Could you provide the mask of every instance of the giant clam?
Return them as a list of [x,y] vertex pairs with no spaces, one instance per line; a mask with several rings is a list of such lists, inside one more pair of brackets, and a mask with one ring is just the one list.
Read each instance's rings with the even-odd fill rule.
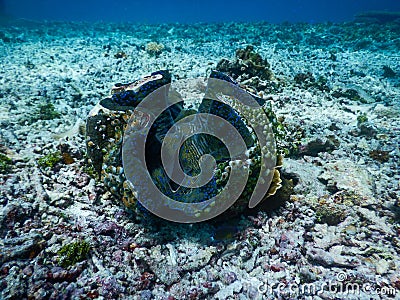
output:
[[[174,97],[174,102],[156,119],[149,129],[145,148],[146,166],[155,185],[166,196],[180,202],[202,202],[218,194],[224,189],[232,171],[236,168],[245,168],[249,175],[248,179],[238,198],[221,217],[236,215],[244,211],[249,204],[251,196],[263,173],[267,176],[269,189],[262,194],[262,201],[274,194],[281,185],[279,168],[282,162],[281,149],[275,147],[275,140],[278,123],[270,103],[241,88],[237,90],[256,101],[260,108],[257,112],[244,116],[243,105],[235,100],[239,95],[229,91],[221,93],[228,99],[223,102],[214,101],[216,96],[212,86],[212,79],[227,82],[232,85],[238,86],[236,82],[226,74],[213,70],[208,80],[204,97],[196,103],[188,104],[178,92],[171,87],[171,75],[167,70],[155,72],[139,80],[126,84],[116,84],[111,90],[110,96],[100,101],[89,113],[86,125],[86,140],[88,161],[99,178],[110,191],[138,216],[143,216],[145,211],[137,198],[135,183],[127,179],[127,171],[123,163],[122,150],[125,134],[146,122],[146,115],[135,115],[135,108],[152,93],[159,93],[157,99],[168,101]],[[204,154],[211,154],[216,162],[211,179],[204,185],[198,188],[190,188],[169,180],[160,157],[162,143],[168,144],[166,134],[170,127],[187,116],[202,117],[205,113],[209,115],[215,115],[222,118],[232,125],[240,135],[245,145],[244,158],[239,159],[228,152],[223,142],[211,135],[203,134],[194,134],[182,143],[178,155],[179,163],[187,175],[196,176],[200,171],[199,161]],[[260,127],[269,130],[267,141],[258,141],[255,128]],[[263,156],[269,156],[269,165],[263,166]],[[273,151],[268,152],[267,145],[273,145]],[[259,124],[262,118],[269,121],[265,124]],[[194,215],[202,213],[199,211],[192,211]],[[136,166],[129,164],[130,170]]]

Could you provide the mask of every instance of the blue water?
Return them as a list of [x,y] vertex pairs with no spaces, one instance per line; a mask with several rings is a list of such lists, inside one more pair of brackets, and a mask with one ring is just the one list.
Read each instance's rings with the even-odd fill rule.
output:
[[249,21],[265,21],[275,23],[287,21],[292,22],[309,22],[309,23],[330,21],[334,22],[351,21],[354,15],[364,11],[377,10],[400,11],[400,0],[271,0],[242,1],[236,0],[227,1],[209,0],[196,1],[192,0],[154,1],[122,0],[68,0],[63,1],[47,0],[0,0],[0,11],[14,17],[38,20],[81,21],[104,21],[152,23],[177,22],[181,23],[204,22]]

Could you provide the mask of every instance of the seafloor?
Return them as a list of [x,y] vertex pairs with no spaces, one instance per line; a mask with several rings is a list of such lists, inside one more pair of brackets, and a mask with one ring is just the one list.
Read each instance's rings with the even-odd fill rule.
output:
[[[372,24],[367,23],[323,24],[239,24],[159,25],[14,22],[1,26],[0,39],[1,72],[0,77],[0,299],[294,299],[359,299],[400,298],[400,175],[399,171],[400,117],[400,23]],[[278,116],[293,133],[293,146],[284,160],[283,175],[294,184],[293,193],[279,206],[253,210],[229,221],[184,225],[152,220],[137,220],[100,182],[96,182],[85,162],[85,134],[83,125],[90,109],[107,94],[114,83],[133,81],[153,71],[168,68],[177,78],[206,77],[222,58],[234,59],[236,49],[250,45],[269,62],[274,82],[262,95],[271,101]],[[155,53],[146,45],[150,42],[162,43],[164,47]]]

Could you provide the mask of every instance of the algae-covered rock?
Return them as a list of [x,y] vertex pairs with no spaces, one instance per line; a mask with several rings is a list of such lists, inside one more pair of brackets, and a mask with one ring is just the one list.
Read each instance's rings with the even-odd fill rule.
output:
[[50,102],[42,102],[37,105],[36,108],[31,111],[27,113],[27,115],[20,120],[20,123],[26,123],[26,122],[30,124],[36,122],[40,120],[52,120],[60,117],[61,116],[60,112],[58,112],[54,105]]
[[379,149],[375,149],[377,150],[372,150],[369,152],[369,156],[375,160],[376,160],[382,163],[389,161],[390,156],[389,153],[391,152],[382,150]]
[[90,250],[90,245],[87,241],[81,240],[83,241],[77,241],[64,245],[58,252],[60,265],[64,267],[68,267],[73,265],[85,259]]
[[327,85],[327,80],[324,76],[319,76],[316,80],[314,76],[311,72],[307,72],[305,73],[299,73],[294,76],[294,80],[296,84],[297,85],[303,88],[313,88],[311,87],[318,89],[322,91],[329,91],[330,89]]
[[6,155],[2,153],[0,153],[0,172],[1,174],[5,174],[9,172],[11,169],[12,163],[12,159],[10,158]]
[[352,101],[357,101],[363,103],[372,103],[376,100],[372,97],[364,90],[357,85],[350,85],[346,88],[336,88],[332,90],[331,95],[336,98],[345,98]]
[[382,67],[383,71],[383,77],[388,78],[395,78],[397,74],[396,73],[391,67],[385,65],[385,66]]
[[61,162],[63,158],[61,152],[59,151],[54,151],[43,156],[38,159],[37,162],[40,167],[44,169],[48,168],[52,169],[53,168],[59,163]]
[[45,242],[42,235],[37,233],[29,233],[18,237],[8,238],[2,240],[2,249],[0,252],[0,264],[13,260],[18,259],[29,259],[37,256],[40,251],[44,248]]
[[52,103],[46,103],[38,106],[38,119],[45,120],[51,120],[57,118],[61,116],[61,114],[57,111]]
[[346,211],[341,207],[337,205],[331,204],[327,204],[320,202],[318,207],[316,209],[316,218],[317,222],[323,223],[327,223],[329,225],[336,225],[338,224],[345,219],[346,215]]
[[358,196],[360,206],[367,206],[377,204],[378,200],[374,195],[374,181],[372,176],[368,171],[368,170],[360,166],[349,160],[345,159],[346,160],[340,160],[333,162],[327,163],[323,166],[324,172],[317,178],[321,181],[326,184],[328,189],[333,193],[340,191],[352,192]]
[[336,149],[339,145],[339,141],[333,136],[329,136],[323,139],[319,138],[320,137],[305,142],[299,147],[298,154],[301,155],[316,156],[321,152],[330,152]]
[[216,69],[227,74],[239,82],[255,89],[258,91],[265,90],[272,91],[278,87],[278,83],[272,80],[273,78],[273,74],[270,68],[270,65],[266,59],[262,58],[260,54],[254,51],[254,47],[250,45],[243,49],[238,49],[234,60],[221,59],[217,65]]

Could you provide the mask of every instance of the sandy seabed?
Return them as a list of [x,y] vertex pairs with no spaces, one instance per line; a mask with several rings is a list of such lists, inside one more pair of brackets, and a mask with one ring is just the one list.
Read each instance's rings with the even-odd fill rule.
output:
[[[287,299],[361,299],[400,298],[400,175],[399,171],[400,117],[400,27],[398,23],[376,24],[355,23],[333,24],[204,24],[190,25],[168,24],[161,25],[62,23],[33,23],[18,21],[0,27],[0,150],[2,154],[0,187],[0,299]],[[262,94],[273,103],[274,110],[287,126],[303,132],[298,149],[284,159],[283,174],[295,184],[292,195],[276,209],[256,209],[224,224],[208,223],[181,225],[159,221],[137,220],[102,184],[91,177],[85,165],[85,134],[82,128],[90,109],[106,95],[115,82],[129,82],[160,69],[169,69],[176,78],[206,77],[222,58],[233,59],[236,49],[250,45],[269,62],[276,86]],[[40,165],[40,158],[62,148],[70,155],[50,168]],[[66,263],[65,245],[88,246],[78,260]],[[150,42],[161,43],[164,47],[158,55],[152,55],[145,46]],[[298,74],[308,75],[308,80],[300,80]]]

